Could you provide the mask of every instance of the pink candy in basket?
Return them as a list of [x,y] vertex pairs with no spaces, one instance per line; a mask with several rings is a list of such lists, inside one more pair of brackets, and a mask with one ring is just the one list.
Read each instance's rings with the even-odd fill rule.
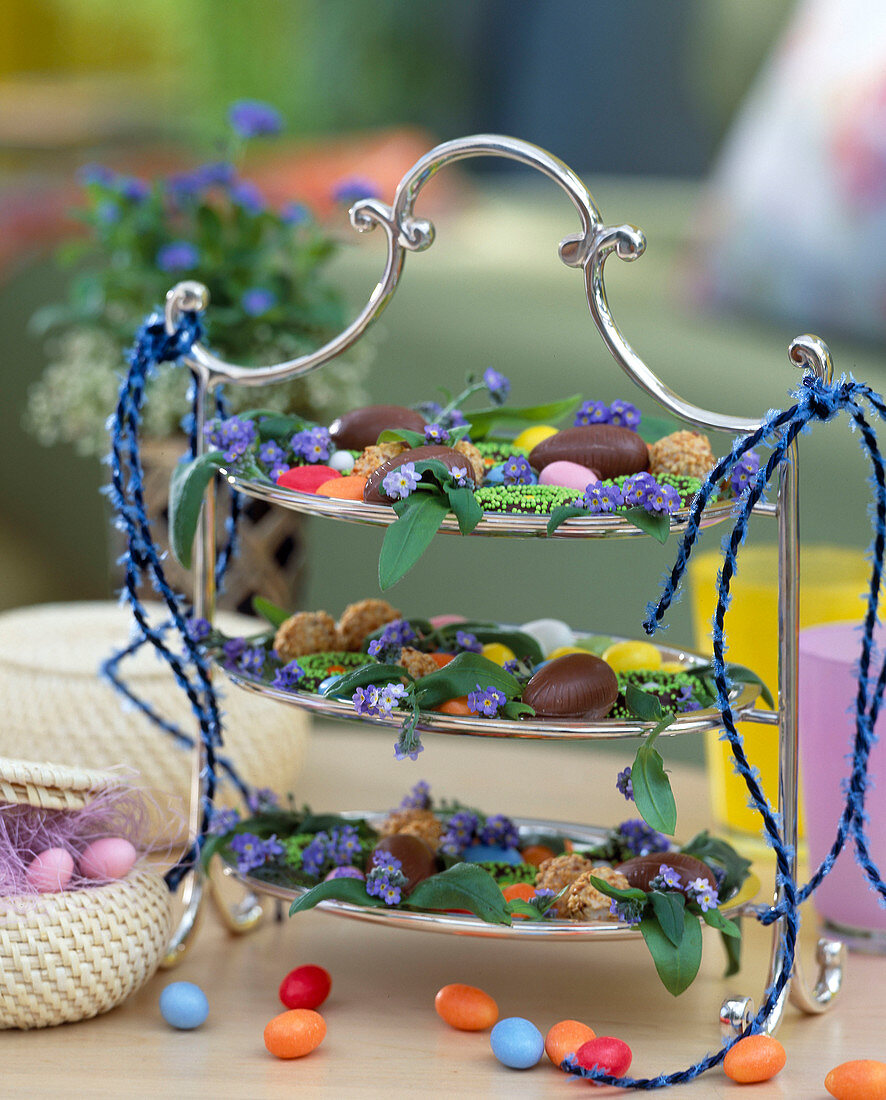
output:
[[65,848],[51,848],[38,853],[26,868],[25,875],[28,884],[39,893],[52,893],[64,890],[72,878],[74,867],[74,859]]
[[79,872],[86,878],[100,880],[114,880],[122,878],[131,870],[137,858],[138,854],[131,842],[121,837],[109,837],[95,841],[85,849],[78,862]]

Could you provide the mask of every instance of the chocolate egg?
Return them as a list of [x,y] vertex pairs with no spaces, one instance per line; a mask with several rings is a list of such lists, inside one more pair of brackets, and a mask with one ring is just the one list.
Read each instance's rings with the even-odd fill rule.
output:
[[376,444],[379,434],[386,429],[403,428],[419,432],[423,431],[426,421],[420,413],[405,407],[394,405],[373,405],[350,411],[334,421],[329,428],[330,435],[337,449],[358,450]]
[[539,443],[530,453],[529,460],[533,468],[540,470],[552,463],[566,461],[590,468],[597,472],[602,480],[647,470],[649,466],[649,456],[646,444],[638,434],[630,429],[608,424],[596,424],[565,429]]
[[592,720],[605,717],[615,703],[618,693],[618,681],[612,669],[599,658],[587,653],[574,653],[548,661],[531,678],[522,693],[522,702],[532,706],[539,718],[588,719]]
[[393,834],[382,839],[378,842],[367,860],[366,866],[367,874],[376,864],[375,853],[386,852],[401,862],[402,873],[406,876],[407,881],[404,893],[409,894],[418,883],[434,874],[437,869],[436,855],[429,845],[418,837],[407,834]]
[[438,445],[428,445],[409,449],[383,463],[369,477],[364,490],[364,501],[372,503],[392,503],[385,494],[382,485],[383,480],[387,474],[408,462],[415,462],[432,459],[440,460],[451,470],[455,468],[467,469],[467,476],[471,477],[471,464],[465,455],[449,447]]
[[647,891],[651,880],[660,873],[660,866],[665,865],[674,869],[680,876],[680,885],[684,886],[698,878],[707,879],[712,886],[716,886],[716,877],[708,866],[693,856],[678,852],[657,852],[635,857],[619,865],[616,870],[624,874],[632,887]]

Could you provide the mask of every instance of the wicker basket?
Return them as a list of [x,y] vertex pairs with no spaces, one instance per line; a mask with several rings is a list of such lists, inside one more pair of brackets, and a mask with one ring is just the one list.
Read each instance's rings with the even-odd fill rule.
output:
[[[112,1009],[142,985],[154,973],[165,951],[172,928],[172,899],[162,878],[157,873],[136,869],[121,880],[103,886],[28,897],[0,899],[0,1028],[30,1029],[86,1019]],[[85,805],[95,792],[122,784],[119,776],[54,765],[0,759],[0,801],[44,808],[75,810]]]

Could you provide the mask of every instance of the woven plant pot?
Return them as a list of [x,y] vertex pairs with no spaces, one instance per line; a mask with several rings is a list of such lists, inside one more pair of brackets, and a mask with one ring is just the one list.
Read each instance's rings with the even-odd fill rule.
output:
[[[0,694],[5,712],[0,727],[0,756],[19,757],[25,754],[74,766],[104,769],[122,765],[131,771],[129,779],[147,790],[149,802],[157,804],[157,842],[179,844],[185,836],[192,754],[122,699],[98,671],[100,663],[128,642],[131,623],[128,609],[109,601],[42,605],[0,613]],[[217,677],[223,694],[224,752],[247,784],[295,794],[307,747],[308,716],[287,706],[270,706],[258,696],[225,685],[223,675]],[[197,733],[189,702],[168,668],[148,646],[120,666],[120,673],[136,694],[191,736]],[[257,619],[223,614],[219,624],[230,634],[254,633],[262,627]],[[153,622],[161,618],[158,605],[147,605]],[[220,801],[234,804],[234,796],[220,792]]]
[[[275,508],[261,501],[243,497],[238,532],[238,552],[226,572],[224,590],[219,599],[219,607],[247,614],[251,612],[253,596],[262,596],[287,609],[300,607],[306,578],[305,528],[304,517],[287,509]],[[168,502],[170,478],[185,448],[184,438],[142,440],[141,444],[146,508],[155,540],[160,547],[168,547]],[[167,578],[174,589],[193,599],[193,574],[182,569],[170,555],[162,564]],[[228,512],[227,493],[220,493],[216,522],[217,542],[220,547],[225,539],[225,522]],[[154,596],[153,590],[147,589],[141,594],[148,599]]]
[[[115,1007],[146,982],[160,964],[172,929],[172,898],[160,874],[135,869],[124,878],[103,886],[25,897],[0,897],[0,1028],[32,1029],[90,1018]],[[46,764],[0,759],[0,804],[26,804],[47,809],[72,810],[82,808],[96,792],[121,785],[121,778],[110,774]]]

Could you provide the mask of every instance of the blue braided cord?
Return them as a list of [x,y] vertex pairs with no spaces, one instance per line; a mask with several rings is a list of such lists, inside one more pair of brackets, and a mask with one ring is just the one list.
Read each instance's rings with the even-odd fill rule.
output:
[[[658,604],[650,604],[644,627],[652,635],[671,602],[699,533],[701,512],[719,482],[747,450],[781,432],[769,458],[743,495],[732,533],[724,542],[724,563],[718,578],[718,601],[713,624],[713,664],[718,703],[738,773],[742,775],[776,855],[776,880],[783,894],[780,903],[759,915],[765,925],[781,918],[784,928],[781,943],[783,965],[777,978],[765,994],[763,1004],[743,1034],[758,1032],[784,990],[793,970],[799,921],[798,906],[828,872],[850,827],[855,841],[856,857],[872,885],[886,898],[886,887],[870,857],[863,827],[868,758],[873,740],[873,727],[886,685],[886,663],[884,659],[873,696],[869,695],[868,677],[879,596],[886,539],[886,479],[875,435],[855,400],[863,396],[885,420],[886,404],[866,387],[845,378],[830,386],[808,376],[799,392],[800,400],[786,411],[770,413],[760,428],[735,444],[730,455],[716,464],[695,499],[674,568],[666,579]],[[730,597],[729,588],[752,511],[778,466],[786,460],[793,441],[816,420],[827,421],[845,407],[862,433],[862,444],[872,462],[876,496],[871,578],[858,673],[856,744],[847,798],[835,847],[805,888],[802,899],[790,870],[791,851],[782,838],[779,822],[758,782],[756,769],[750,767],[728,698],[729,684],[725,661],[724,623]],[[569,1060],[567,1071],[603,1084],[648,1091],[691,1081],[722,1061],[728,1050],[742,1036],[736,1036],[729,1044],[682,1071],[650,1078],[616,1077],[594,1069],[586,1070]]]
[[[110,497],[117,516],[117,525],[127,536],[123,598],[129,605],[141,633],[141,642],[149,642],[167,663],[180,687],[185,691],[195,715],[206,754],[205,781],[206,789],[197,841],[167,874],[166,882],[173,891],[197,858],[209,823],[216,782],[216,746],[221,745],[221,723],[217,697],[210,678],[207,657],[197,642],[190,636],[180,598],[166,581],[159,554],[151,534],[143,493],[143,475],[139,447],[139,431],[145,383],[160,362],[179,360],[200,336],[202,330],[195,314],[185,314],[176,332],[170,338],[160,315],[152,315],[139,330],[129,357],[129,370],[120,388],[118,403],[111,424],[112,436]],[[170,621],[157,628],[151,627],[136,590],[145,572],[170,611]],[[162,635],[169,625],[174,625],[186,649],[184,661],[166,646]]]

